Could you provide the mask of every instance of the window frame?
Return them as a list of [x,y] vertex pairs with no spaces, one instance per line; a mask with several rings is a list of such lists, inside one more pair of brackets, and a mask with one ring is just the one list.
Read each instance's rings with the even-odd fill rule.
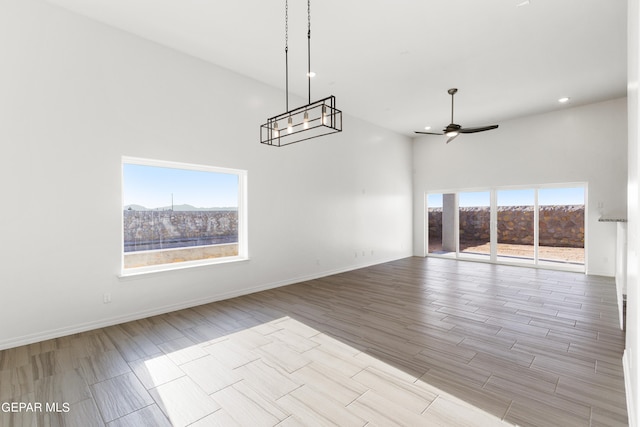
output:
[[[249,259],[248,251],[247,220],[247,191],[248,171],[244,170],[207,165],[127,156],[121,156],[121,190],[120,213],[121,217],[120,230],[120,277],[125,277],[198,267],[244,261]],[[124,234],[124,191],[125,185],[124,172],[125,164],[129,164],[165,168],[235,175],[238,179],[238,205],[237,209],[238,231],[238,255],[193,260],[126,268],[125,267]],[[169,251],[172,249],[155,249],[146,252]],[[185,248],[173,248],[177,250]],[[214,245],[203,245],[203,247]]]

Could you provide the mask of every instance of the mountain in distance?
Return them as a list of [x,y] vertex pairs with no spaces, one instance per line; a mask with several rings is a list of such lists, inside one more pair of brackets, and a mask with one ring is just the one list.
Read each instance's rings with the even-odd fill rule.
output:
[[[183,204],[179,205],[173,205],[173,211],[180,212],[203,211],[235,211],[238,209],[235,207],[222,207],[200,208],[187,204]],[[124,210],[141,211],[170,211],[172,206],[168,206],[156,208],[148,208],[144,206],[135,204],[132,204],[124,206]]]

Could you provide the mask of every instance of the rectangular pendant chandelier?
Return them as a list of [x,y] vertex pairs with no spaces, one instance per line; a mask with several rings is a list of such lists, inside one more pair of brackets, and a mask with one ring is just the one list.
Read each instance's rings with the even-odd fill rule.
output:
[[310,0],[307,0],[308,29],[307,34],[307,62],[308,104],[289,111],[288,69],[288,0],[285,3],[285,48],[286,88],[286,112],[270,118],[260,128],[260,143],[272,146],[280,147],[342,131],[342,112],[336,108],[335,96],[332,95],[311,103],[311,78],[314,74],[311,70],[311,25]]
[[270,118],[265,124],[261,125],[261,143],[279,147],[342,131],[342,112],[335,107],[335,98],[333,95],[295,109]]

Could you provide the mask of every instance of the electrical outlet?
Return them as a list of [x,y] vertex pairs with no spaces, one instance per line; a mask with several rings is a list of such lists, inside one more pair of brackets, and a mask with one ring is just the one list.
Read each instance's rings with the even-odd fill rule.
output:
[[111,303],[111,294],[109,293],[104,293],[103,296],[103,303],[106,304]]

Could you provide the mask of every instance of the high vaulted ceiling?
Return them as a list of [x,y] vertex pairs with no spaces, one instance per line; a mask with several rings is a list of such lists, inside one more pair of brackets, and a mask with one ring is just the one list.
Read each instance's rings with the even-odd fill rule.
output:
[[[455,122],[467,127],[498,123],[511,118],[624,96],[626,91],[626,0],[314,0],[311,4],[311,69],[318,74],[312,80],[312,101],[333,94],[337,99],[337,107],[346,114],[356,116],[409,136],[429,125],[437,131],[450,122],[450,97],[446,90],[457,86]],[[118,28],[197,57],[284,90],[285,0],[279,0],[66,0],[47,0],[52,3]],[[305,99],[307,92],[307,1],[289,0],[289,85],[291,92]],[[568,104],[560,105],[556,100],[565,96],[572,98]],[[282,112],[265,111],[265,117]]]

